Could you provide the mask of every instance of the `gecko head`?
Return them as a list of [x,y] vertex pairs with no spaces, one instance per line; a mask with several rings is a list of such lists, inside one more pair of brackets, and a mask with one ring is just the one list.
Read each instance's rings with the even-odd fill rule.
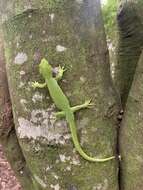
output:
[[48,61],[44,58],[43,58],[40,63],[39,66],[39,71],[42,76],[46,79],[47,78],[52,77],[52,68]]

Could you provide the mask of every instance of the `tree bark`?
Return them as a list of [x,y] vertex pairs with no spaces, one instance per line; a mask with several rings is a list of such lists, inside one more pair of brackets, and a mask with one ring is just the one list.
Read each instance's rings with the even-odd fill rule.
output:
[[[72,105],[82,104],[85,100],[90,99],[95,103],[95,107],[91,109],[82,110],[75,115],[75,119],[79,138],[83,149],[87,154],[101,158],[116,155],[117,135],[117,123],[116,119],[119,109],[119,100],[112,83],[109,68],[109,58],[103,25],[99,0],[77,1],[73,0],[37,1],[32,1],[22,1],[19,3],[16,1],[3,1],[2,7],[3,29],[5,44],[6,65],[15,124],[16,131],[21,148],[33,181],[33,188],[42,189],[83,190],[96,190],[94,189],[118,190],[118,163],[117,159],[103,163],[92,163],[85,160],[75,151],[68,126],[64,119],[56,121],[52,115],[57,111],[48,93],[48,89],[36,90],[32,89],[31,82],[37,80],[42,80],[38,70],[38,65],[42,57],[47,58],[52,66],[65,65],[67,70],[60,85],[70,101]],[[24,189],[31,190],[32,188],[25,186]]]
[[0,31],[0,68],[1,72],[0,77],[0,142],[2,145],[4,149],[4,152],[15,173],[17,177],[20,181],[22,186],[25,187],[27,187],[27,189],[31,186],[32,180],[30,180],[30,172],[27,168],[25,160],[20,147],[18,141],[15,130],[14,125],[12,112],[12,108],[10,98],[8,87],[6,72],[5,66],[4,51],[3,42],[2,31]]
[[143,173],[142,169],[143,163],[143,152],[142,143],[143,145],[142,135],[143,131],[142,128],[143,100],[143,74],[143,53],[141,53],[142,49],[143,39],[143,35],[142,31],[143,27],[142,23],[143,19],[143,2],[139,0],[135,1],[131,0],[126,2],[122,1],[121,8],[118,16],[118,20],[120,29],[119,54],[118,70],[117,80],[118,85],[122,98],[122,103],[125,110],[122,123],[121,124],[120,135],[119,139],[121,158],[122,158],[121,162],[120,189],[125,190],[143,190]]
[[143,140],[142,136],[143,132],[142,126],[143,110],[143,79],[143,53],[142,53],[138,64],[133,82],[128,98],[123,121],[120,136],[120,148],[122,157],[121,168],[121,189],[126,190],[142,190],[143,188],[142,183],[143,185],[143,173],[142,169],[143,165],[143,147],[142,149]]
[[117,18],[118,23],[119,35],[118,51],[117,64],[115,70],[115,84],[117,87],[121,96],[122,104],[124,108],[125,106],[129,91],[130,90],[134,75],[136,67],[137,64],[140,56],[143,43],[142,23],[142,19],[139,15],[141,12],[141,10],[138,10],[139,6],[143,7],[142,6],[142,2],[139,0],[137,4],[137,1],[131,0],[126,1],[122,0],[120,6]]

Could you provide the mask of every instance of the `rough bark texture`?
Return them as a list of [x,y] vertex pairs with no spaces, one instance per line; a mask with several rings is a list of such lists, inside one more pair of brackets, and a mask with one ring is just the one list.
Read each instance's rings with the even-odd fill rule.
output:
[[133,78],[138,60],[141,53],[143,42],[142,37],[143,39],[143,31],[142,33],[143,25],[142,19],[139,15],[139,11],[140,12],[138,9],[138,4],[143,7],[141,0],[137,1],[132,0],[128,1],[122,1],[122,2],[119,9],[117,20],[118,21],[119,35],[118,62],[116,66],[115,73],[115,83],[118,89],[121,96],[122,102],[124,108],[128,95],[133,79]]
[[31,88],[31,82],[37,80],[42,80],[38,70],[38,66],[40,59],[44,57],[48,59],[52,66],[56,67],[60,64],[65,66],[67,70],[60,85],[70,101],[72,106],[83,103],[86,99],[91,99],[95,106],[94,108],[78,112],[75,116],[78,135],[83,148],[86,152],[92,156],[101,157],[111,156],[116,154],[117,133],[116,118],[118,111],[118,99],[111,80],[109,68],[109,60],[102,20],[99,0],[76,1],[72,0],[38,1],[4,1],[2,5],[3,12],[2,17],[4,22],[3,27],[3,32],[5,35],[5,47],[6,63],[15,124],[19,142],[34,183],[33,187],[29,187],[25,186],[25,190],[41,189],[70,190],[93,190],[97,189],[108,190],[118,190],[118,164],[116,159],[105,163],[92,163],[84,160],[75,152],[71,138],[69,129],[64,119],[56,121],[53,115],[57,110],[51,100],[47,89],[43,90],[35,90]]
[[143,53],[141,54],[142,47],[143,41],[143,2],[139,0],[140,1],[135,1],[131,0],[133,1],[128,1],[122,4],[120,12],[118,18],[120,29],[119,55],[118,72],[119,72],[117,76],[119,87],[120,92],[122,96],[123,106],[126,102],[125,111],[120,132],[120,150],[122,159],[121,164],[121,178],[120,182],[122,190],[143,190],[143,173],[142,169],[143,163],[143,147],[142,149],[143,141],[142,135],[143,133],[142,124],[143,106],[142,102],[143,98]]
[[129,95],[127,102],[124,119],[123,119],[121,131],[120,136],[120,148],[122,157],[121,172],[121,189],[124,190],[142,190],[143,188],[142,183],[143,185],[143,169],[142,171],[143,163],[143,137],[142,139],[143,133],[142,123],[143,119],[143,67],[143,52],[140,58],[140,60],[138,64],[133,82]]
[[14,171],[16,175],[20,181],[23,187],[27,187],[31,186],[31,182],[29,172],[26,166],[26,163],[24,158],[20,147],[18,141],[17,137],[15,132],[13,119],[12,112],[12,108],[10,98],[7,81],[5,65],[3,46],[3,41],[2,32],[0,32],[0,79],[0,143],[3,145],[5,154]]

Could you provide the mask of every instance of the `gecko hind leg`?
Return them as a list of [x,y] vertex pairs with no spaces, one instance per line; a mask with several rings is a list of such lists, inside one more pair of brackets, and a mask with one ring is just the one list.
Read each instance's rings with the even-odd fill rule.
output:
[[[89,108],[92,106],[93,106],[95,105],[91,103],[91,100],[87,100],[87,101],[84,102],[86,103],[72,107],[71,106],[71,110],[73,113],[80,110],[80,109]],[[59,118],[65,117],[65,112],[64,111],[60,111],[60,112],[55,113],[55,115],[58,119]]]

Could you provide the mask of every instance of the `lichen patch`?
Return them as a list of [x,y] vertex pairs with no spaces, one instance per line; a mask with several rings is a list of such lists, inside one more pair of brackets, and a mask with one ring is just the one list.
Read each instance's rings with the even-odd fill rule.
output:
[[27,111],[26,104],[27,104],[27,100],[25,99],[20,99],[20,102],[25,111]]
[[81,76],[80,79],[81,82],[84,83],[86,82],[86,78],[83,76]]
[[59,45],[56,46],[56,51],[59,52],[63,52],[67,50],[67,48],[63,46]]
[[23,71],[20,71],[20,75],[25,75],[25,71],[21,70]]
[[25,99],[21,99],[20,102],[22,104],[26,104],[27,102],[27,100]]
[[67,171],[71,171],[71,166],[67,166],[66,169]]
[[16,55],[16,56],[14,60],[14,63],[20,65],[21,65],[27,61],[28,59],[28,57],[26,53],[20,52]]
[[[67,139],[67,134],[69,133],[69,129],[67,128],[67,124],[65,120],[58,120],[57,122],[55,117],[54,116],[54,112],[51,110],[54,109],[50,107],[49,109],[45,110],[39,110],[41,109],[33,110],[31,113],[31,118],[28,120],[22,117],[20,117],[18,118],[19,126],[17,130],[20,138],[27,138],[31,139],[31,138],[35,140],[41,138],[42,136],[44,144],[45,143],[52,144],[60,144],[62,145],[66,143]],[[65,135],[65,139],[64,137]]]
[[42,93],[41,95],[38,91],[33,95],[32,100],[35,104],[37,101],[42,101],[43,97]]
[[47,164],[46,171],[46,172],[52,169],[52,166],[48,165]]
[[51,184],[50,187],[55,190],[60,190],[60,185],[58,184],[55,185]]
[[52,175],[57,181],[59,178],[60,177],[53,172]]
[[31,33],[29,36],[29,39],[32,39],[33,37],[33,35]]
[[33,124],[29,121],[23,118],[19,118],[18,120],[19,124],[18,131],[20,138],[25,138],[25,137],[30,139],[31,138],[35,139],[35,141],[38,137],[40,137],[38,138],[43,137],[49,141],[49,142],[54,141],[56,142],[54,143],[58,143],[60,139],[60,137],[61,135],[50,131],[47,129],[49,129],[48,125],[47,127],[43,126],[37,126]]
[[56,14],[52,13],[49,15],[51,19],[52,24],[55,16],[55,15]]
[[80,161],[78,157],[73,157],[71,163],[73,165],[78,165],[79,166],[80,165]]
[[66,156],[61,154],[59,155],[61,162],[66,162]]

